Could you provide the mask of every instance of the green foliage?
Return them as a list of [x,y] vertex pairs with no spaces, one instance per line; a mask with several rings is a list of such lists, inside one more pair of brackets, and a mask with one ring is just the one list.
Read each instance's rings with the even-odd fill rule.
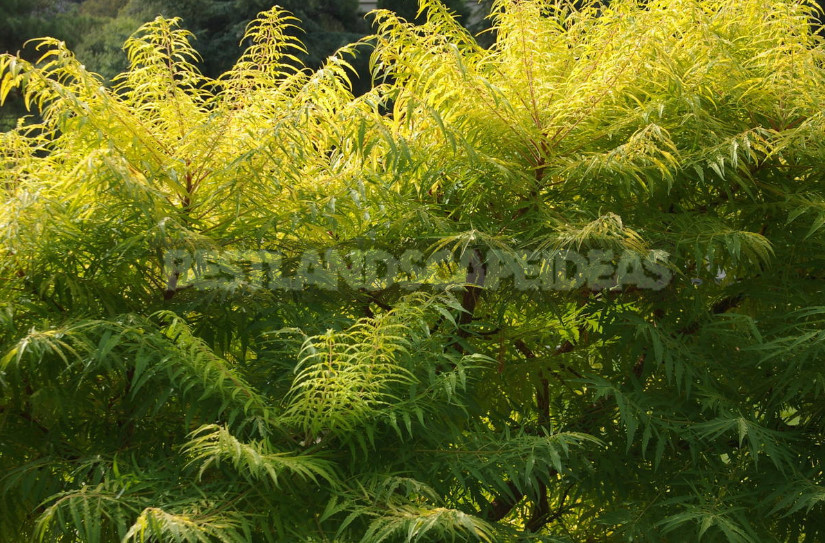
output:
[[[131,0],[120,12],[122,16],[150,20],[159,15],[169,18],[180,17],[197,38],[194,44],[203,59],[202,69],[207,75],[215,77],[232,67],[241,51],[237,46],[243,38],[246,25],[255,18],[256,14],[273,6],[273,2],[262,0]],[[292,37],[300,37],[306,48],[300,55],[301,63],[314,68],[320,67],[326,58],[342,47],[363,37],[368,31],[368,25],[359,13],[357,0],[284,0],[277,3],[279,7],[291,13],[303,23],[302,28],[285,29]]]
[[77,55],[91,70],[100,74],[109,79],[126,70],[128,66],[127,58],[122,48],[124,42],[140,25],[140,21],[134,18],[126,17],[116,17],[103,20],[85,33],[81,42],[74,50]]
[[[419,18],[419,4],[417,0],[378,0],[377,5],[378,9],[384,9],[393,11],[399,16],[409,21],[424,22],[425,18]],[[444,5],[456,14],[460,18],[466,18],[468,14],[468,10],[466,4],[463,0],[444,1]]]
[[[199,72],[192,36],[176,19],[154,18],[125,41],[128,68],[108,87],[58,39],[38,40],[39,60],[0,55],[0,101],[16,94],[40,116],[0,135],[0,541],[283,541],[819,541],[823,539],[823,383],[825,204],[823,180],[823,45],[810,26],[815,4],[786,0],[621,0],[578,7],[549,0],[497,0],[492,7],[496,43],[486,50],[435,0],[425,0],[419,25],[378,10],[371,63],[376,86],[356,98],[349,79],[353,44],[314,70],[303,67],[304,49],[289,11],[272,7],[245,28],[246,53],[218,78]],[[385,267],[365,272],[368,259],[381,257]]]
[[[89,10],[70,2],[51,0],[0,0],[0,51],[21,54],[31,60],[37,57],[37,53],[25,47],[27,41],[46,36],[53,36],[66,42],[70,48],[77,49],[93,68],[111,76],[125,68],[120,47],[123,41],[139,24],[135,21],[122,21],[119,28],[111,27],[108,19],[98,16],[100,9]],[[27,114],[24,105],[17,95],[13,94],[0,111],[0,130],[9,130],[15,125],[18,118]],[[99,30],[102,26],[107,26],[104,34]],[[86,50],[87,39],[91,50]],[[129,28],[123,31],[124,22]]]

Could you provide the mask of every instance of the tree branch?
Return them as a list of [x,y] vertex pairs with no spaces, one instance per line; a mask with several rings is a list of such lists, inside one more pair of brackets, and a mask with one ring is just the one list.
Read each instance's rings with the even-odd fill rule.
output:
[[508,515],[517,504],[525,496],[512,481],[508,481],[507,486],[511,495],[497,496],[491,503],[491,508],[483,515],[486,520],[493,522],[499,521]]

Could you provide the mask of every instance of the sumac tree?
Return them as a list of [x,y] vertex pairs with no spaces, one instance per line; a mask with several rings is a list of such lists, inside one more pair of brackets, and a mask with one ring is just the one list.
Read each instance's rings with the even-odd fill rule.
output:
[[576,8],[551,0],[497,0],[492,9],[497,43],[485,50],[434,0],[423,0],[427,22],[412,26],[388,11],[376,12],[372,91],[355,98],[349,89],[346,48],[315,72],[294,67],[300,45],[287,27],[297,22],[278,7],[262,14],[247,30],[248,50],[234,67],[216,80],[201,75],[187,32],[162,17],[144,26],[125,44],[131,66],[109,90],[56,40],[41,40],[39,63],[0,56],[0,100],[18,88],[43,120],[0,135],[0,539],[73,542],[148,541],[821,541],[823,537],[823,357],[825,353],[825,220],[823,47],[810,27],[813,4],[787,0],[620,0]]

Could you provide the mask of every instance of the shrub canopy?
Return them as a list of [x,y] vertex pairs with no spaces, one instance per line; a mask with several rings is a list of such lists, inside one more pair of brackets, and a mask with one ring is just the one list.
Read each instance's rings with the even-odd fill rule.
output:
[[434,0],[422,0],[428,22],[416,27],[380,10],[373,45],[374,90],[355,99],[349,89],[347,47],[314,72],[293,67],[300,44],[288,27],[297,22],[278,7],[263,13],[247,29],[248,50],[234,67],[215,80],[200,74],[188,35],[173,18],[147,23],[125,43],[131,67],[108,89],[57,40],[42,39],[39,63],[0,56],[0,100],[18,88],[43,119],[0,135],[0,539],[8,541],[333,541],[821,541],[823,534],[823,356],[825,352],[825,176],[823,47],[810,29],[811,3],[781,0],[618,0],[576,8],[551,0],[497,0],[492,11],[497,43],[485,50]]

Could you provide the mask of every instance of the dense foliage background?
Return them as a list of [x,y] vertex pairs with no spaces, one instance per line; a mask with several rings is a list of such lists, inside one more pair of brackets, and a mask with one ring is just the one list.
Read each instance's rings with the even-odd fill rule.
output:
[[[621,0],[576,8],[547,0],[497,0],[492,7],[496,42],[485,49],[434,0],[426,0],[426,19],[414,26],[386,10],[376,14],[372,89],[356,97],[350,86],[347,50],[313,70],[298,68],[302,53],[287,12],[267,9],[247,30],[245,55],[217,79],[199,72],[191,35],[175,19],[155,18],[127,40],[128,68],[108,86],[57,39],[39,41],[39,62],[0,55],[0,100],[17,91],[41,116],[0,135],[0,535],[3,541],[380,541],[821,541],[825,536],[823,475],[825,314],[824,46],[811,27],[814,4],[790,0]],[[355,281],[327,274],[332,268],[353,279],[372,257],[417,255],[400,268]],[[306,278],[305,284],[280,283],[279,272]]]

